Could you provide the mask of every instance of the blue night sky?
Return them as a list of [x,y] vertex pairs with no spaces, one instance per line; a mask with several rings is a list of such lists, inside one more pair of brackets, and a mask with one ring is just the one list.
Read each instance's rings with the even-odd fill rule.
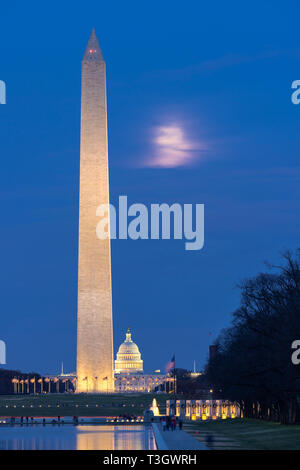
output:
[[[7,367],[55,373],[63,360],[67,371],[75,370],[76,332],[77,263],[81,61],[92,27],[96,30],[107,65],[110,178],[111,203],[117,204],[119,195],[128,195],[128,203],[205,203],[205,247],[200,251],[184,251],[184,240],[112,241],[112,271],[115,350],[119,345],[129,325],[141,350],[146,372],[163,368],[175,351],[178,367],[192,368],[194,358],[199,369],[205,364],[209,344],[228,323],[239,301],[237,282],[264,269],[264,260],[278,261],[281,251],[299,247],[299,179],[300,107],[291,103],[291,82],[300,78],[299,3],[272,1],[233,2],[163,1],[53,2],[6,2],[1,5],[0,53],[0,78],[7,84],[7,105],[0,105],[1,291],[1,317],[0,338],[7,342]],[[160,144],[162,140],[170,142],[169,147]]]

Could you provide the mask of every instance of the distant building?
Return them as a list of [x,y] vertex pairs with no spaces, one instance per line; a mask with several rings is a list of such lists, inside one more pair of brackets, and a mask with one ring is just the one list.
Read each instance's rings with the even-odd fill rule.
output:
[[115,362],[115,392],[149,392],[160,387],[165,382],[166,376],[158,373],[150,374],[143,374],[143,361],[141,358],[141,354],[137,345],[132,341],[130,329],[128,328],[125,341],[120,345]]

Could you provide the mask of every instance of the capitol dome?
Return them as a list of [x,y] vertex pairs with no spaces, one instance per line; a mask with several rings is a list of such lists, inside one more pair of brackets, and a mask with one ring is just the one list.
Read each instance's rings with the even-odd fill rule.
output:
[[132,341],[130,329],[128,328],[125,341],[121,344],[117,353],[117,357],[115,361],[115,373],[138,373],[136,372],[143,373],[143,362],[141,359],[141,354],[137,345]]

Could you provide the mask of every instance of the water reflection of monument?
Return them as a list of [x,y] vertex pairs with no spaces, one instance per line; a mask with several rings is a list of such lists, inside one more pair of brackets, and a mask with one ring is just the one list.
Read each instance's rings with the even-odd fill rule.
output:
[[114,426],[107,426],[103,427],[99,426],[80,426],[80,425],[76,427],[77,433],[77,450],[114,450]]
[[152,450],[156,449],[155,442],[153,436],[152,428],[149,426],[137,426],[133,425],[109,426],[77,426],[77,450],[141,450],[145,449]]

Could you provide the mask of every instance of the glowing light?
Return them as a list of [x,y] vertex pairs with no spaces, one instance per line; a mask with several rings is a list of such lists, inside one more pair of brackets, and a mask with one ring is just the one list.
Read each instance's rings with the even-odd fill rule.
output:
[[207,151],[207,146],[205,142],[192,141],[187,136],[183,128],[179,125],[170,125],[168,126],[160,126],[155,129],[155,135],[153,141],[155,148],[154,156],[146,161],[146,166],[153,167],[170,167],[168,168],[183,166],[191,166],[199,157],[199,152]]
[[153,398],[152,404],[150,408],[150,411],[151,409],[154,415],[155,416],[159,416],[160,412],[159,414],[159,409],[158,407],[156,398]]

